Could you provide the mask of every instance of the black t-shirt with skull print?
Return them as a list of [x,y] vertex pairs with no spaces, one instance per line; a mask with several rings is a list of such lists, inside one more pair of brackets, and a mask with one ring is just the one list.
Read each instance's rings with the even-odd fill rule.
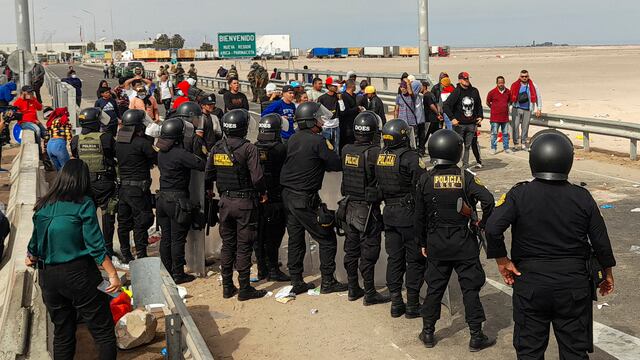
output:
[[482,101],[479,92],[475,87],[471,86],[465,89],[459,83],[454,91],[445,102],[443,107],[445,112],[450,119],[457,119],[462,124],[471,124],[475,123],[477,118],[483,118]]

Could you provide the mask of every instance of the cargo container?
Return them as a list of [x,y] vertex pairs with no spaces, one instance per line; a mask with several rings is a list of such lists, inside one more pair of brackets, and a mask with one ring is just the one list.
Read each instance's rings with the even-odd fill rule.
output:
[[196,54],[196,53],[195,49],[179,49],[178,52],[178,56],[176,56],[180,59],[194,59]]
[[385,54],[385,48],[383,47],[364,47],[363,51],[363,55],[366,57],[383,57]]
[[299,48],[295,48],[291,49],[290,57],[295,59],[299,57],[301,53],[301,49]]
[[196,54],[195,59],[198,60],[211,60],[215,58],[214,52],[212,51],[196,51]]
[[399,56],[408,57],[419,56],[419,48],[415,47],[400,47],[399,52]]
[[350,47],[352,48],[348,48],[348,56],[352,57],[350,56],[360,57],[362,56],[363,48],[361,47]]
[[309,53],[309,57],[320,58],[324,58],[333,57],[335,53],[335,49],[331,48],[312,48]]
[[385,52],[384,56],[387,57],[395,57],[400,56],[400,46],[386,46],[385,48]]
[[169,59],[171,58],[170,51],[168,50],[156,50],[155,53],[156,58],[161,59]]
[[335,48],[334,51],[334,57],[336,58],[340,58],[338,57],[344,58],[348,57],[348,48]]

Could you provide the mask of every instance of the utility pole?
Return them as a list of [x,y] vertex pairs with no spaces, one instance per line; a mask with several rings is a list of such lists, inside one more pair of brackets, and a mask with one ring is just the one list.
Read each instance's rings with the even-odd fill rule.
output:
[[17,50],[22,51],[22,55],[20,58],[21,63],[19,73],[20,85],[23,86],[31,83],[31,77],[30,70],[25,69],[25,60],[24,62],[25,55],[31,51],[30,25],[28,0],[15,0],[16,31],[17,39],[16,43],[17,45]]
[[93,18],[93,41],[96,45],[97,47],[96,41],[97,43],[96,26],[96,18],[94,13],[90,11],[83,9],[80,10],[92,16]]
[[425,75],[429,74],[429,52],[428,29],[428,0],[418,0],[419,28],[419,70],[420,74]]

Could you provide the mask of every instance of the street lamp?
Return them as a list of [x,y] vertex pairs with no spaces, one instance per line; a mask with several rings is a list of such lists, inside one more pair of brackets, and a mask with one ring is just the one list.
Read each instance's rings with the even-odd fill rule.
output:
[[87,10],[83,9],[81,9],[81,11],[86,13],[92,16],[93,18],[93,39],[94,45],[96,42],[96,21],[95,14]]

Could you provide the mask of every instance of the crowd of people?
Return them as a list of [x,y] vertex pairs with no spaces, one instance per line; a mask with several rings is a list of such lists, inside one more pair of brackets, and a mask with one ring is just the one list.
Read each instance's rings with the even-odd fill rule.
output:
[[[161,231],[160,258],[178,285],[195,279],[185,271],[185,245],[188,232],[217,224],[222,244],[220,264],[224,297],[245,301],[264,297],[268,293],[251,285],[252,254],[256,255],[259,281],[290,282],[294,294],[302,294],[317,286],[304,280],[305,232],[319,244],[321,293],[347,292],[349,302],[362,299],[364,306],[390,303],[390,317],[423,318],[419,339],[428,348],[436,345],[435,328],[440,316],[440,304],[453,270],[458,274],[470,334],[469,351],[480,351],[496,343],[481,330],[486,318],[479,294],[486,278],[479,258],[481,246],[494,259],[505,282],[514,286],[514,345],[519,356],[543,357],[549,335],[549,323],[553,323],[561,355],[585,359],[593,344],[589,341],[591,301],[598,287],[602,296],[612,292],[615,261],[604,221],[589,191],[566,182],[573,160],[573,146],[566,136],[550,129],[528,139],[529,114],[541,115],[540,92],[524,70],[508,90],[502,76],[485,100],[491,109],[492,150],[497,148],[498,131],[502,133],[503,147],[509,150],[509,110],[513,117],[513,141],[529,152],[533,181],[517,184],[495,203],[493,195],[469,168],[469,150],[477,146],[477,128],[483,120],[482,99],[465,71],[459,74],[456,88],[444,72],[434,87],[402,74],[392,118],[388,118],[374,87],[350,71],[346,81],[313,78],[308,92],[300,82],[289,82],[279,92],[272,82],[253,94],[262,109],[256,143],[249,142],[249,99],[240,91],[236,68],[218,70],[218,76],[227,77],[227,88],[220,90],[225,106],[217,108],[217,95],[198,88],[195,66],[173,86],[164,65],[153,82],[137,68],[130,79],[121,78],[113,90],[105,80],[98,88],[94,107],[83,109],[79,117],[81,133],[72,137],[61,109],[49,109],[47,147],[59,173],[49,192],[38,201],[26,264],[39,266],[44,280],[43,297],[55,326],[54,353],[64,359],[73,353],[76,313],[86,321],[105,359],[115,359],[115,340],[106,295],[98,290],[100,265],[110,275],[105,292],[114,292],[121,286],[111,260],[115,255],[124,263],[147,256],[148,230],[155,220]],[[334,212],[319,196],[326,171],[342,172],[341,198]],[[381,294],[374,285],[374,269],[382,250],[382,233],[387,256],[386,281],[389,295]],[[346,285],[335,278],[338,233],[345,235],[344,264],[348,279]],[[280,268],[279,251],[285,232],[288,236],[288,275]],[[23,89],[22,101],[32,102],[23,108],[43,108],[29,89]],[[156,165],[160,173],[159,193],[151,195],[151,170]],[[512,227],[511,259],[507,252],[503,233]],[[113,244],[117,218],[120,253],[116,255]],[[419,294],[425,282],[428,296],[421,305]],[[96,208],[102,209],[102,227],[98,226]],[[599,265],[600,281],[590,274]],[[161,118],[158,104],[163,104],[167,113]],[[253,78],[264,78],[257,66]],[[134,254],[128,234],[133,231]],[[82,277],[83,288],[72,282]],[[480,202],[482,219],[475,213]],[[67,79],[76,79],[72,68]],[[71,156],[64,156],[68,142]],[[423,160],[428,152],[429,170]],[[193,197],[202,191],[204,200]]]

